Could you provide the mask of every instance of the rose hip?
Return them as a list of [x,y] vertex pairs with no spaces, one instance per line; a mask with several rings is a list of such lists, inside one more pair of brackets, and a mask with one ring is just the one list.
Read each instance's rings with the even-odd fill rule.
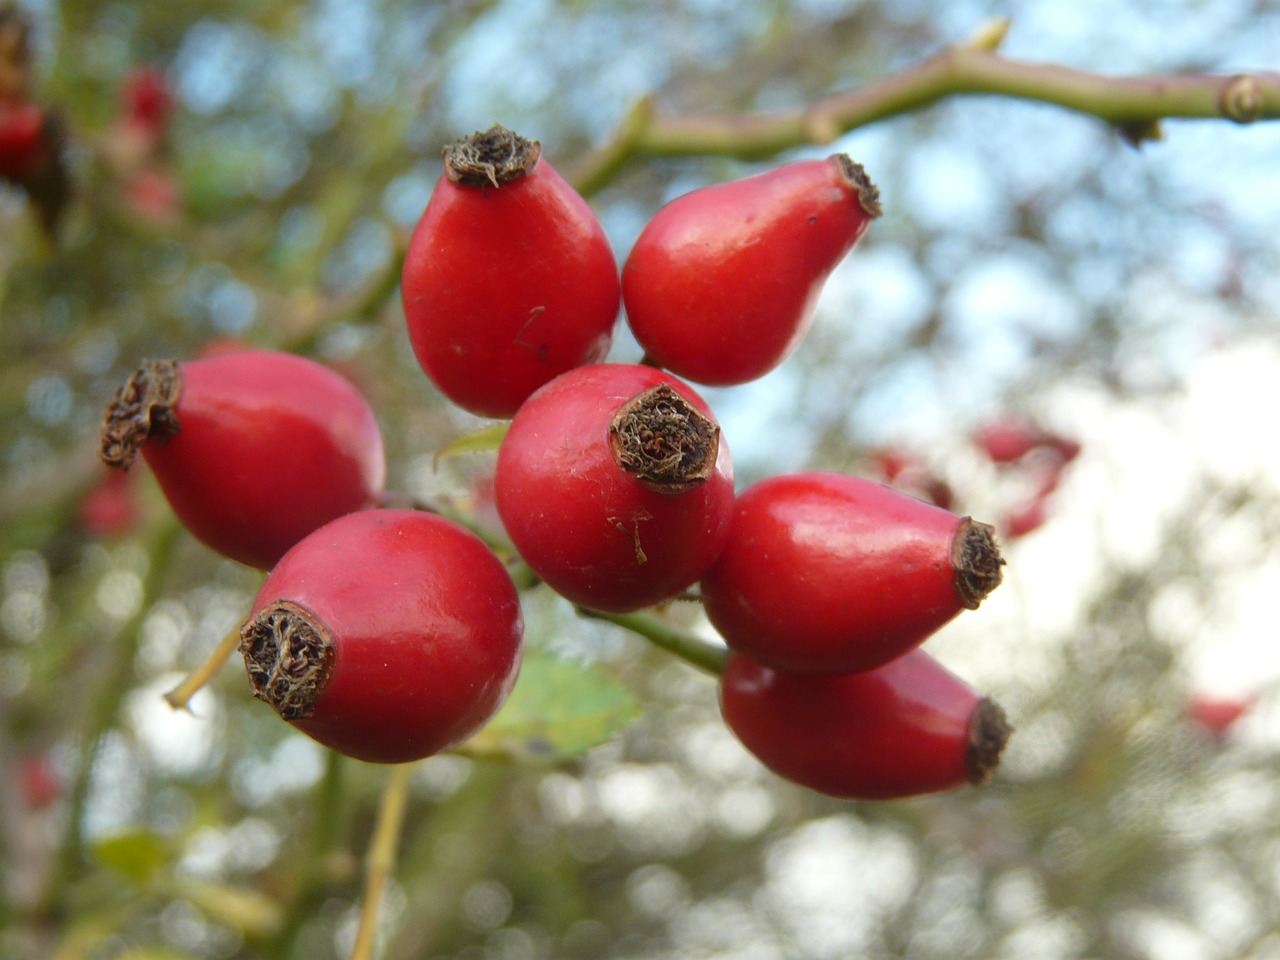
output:
[[758,378],[780,364],[802,341],[826,278],[880,214],[878,193],[862,167],[841,153],[823,160],[798,161],[756,176],[694,190],[661,208],[640,234],[623,268],[622,287],[627,320],[637,340],[654,362],[695,383],[714,385],[740,384]]
[[777,669],[801,672],[845,672],[876,667],[916,646],[962,610],[975,608],[1000,582],[1002,561],[990,527],[861,477],[815,472],[771,477],[748,488],[738,496],[730,536],[719,558],[702,579],[701,592],[708,617],[732,648]]
[[820,792],[840,798],[875,800],[897,798],[951,789],[966,783],[981,784],[990,779],[1012,730],[1002,709],[994,701],[982,697],[920,649],[872,670],[850,674],[802,675],[775,671],[741,655],[731,655],[720,684],[723,718],[745,747],[779,776]]
[[382,439],[375,416],[362,395],[350,383],[318,362],[272,350],[222,353],[188,362],[146,361],[117,392],[104,417],[101,456],[109,466],[128,468],[140,450],[175,512],[194,537],[222,554],[251,566],[269,570],[290,547],[319,526],[346,513],[373,505],[381,493],[386,471]]
[[241,635],[241,649],[254,693],[298,729],[325,745],[362,761],[396,763],[419,759],[455,745],[480,728],[499,709],[515,681],[521,658],[522,622],[518,594],[504,566],[479,538],[454,522],[418,511],[378,509],[349,514],[311,533],[282,558],[261,588]]
[[618,269],[605,233],[588,205],[542,156],[540,145],[499,126],[457,142],[445,149],[445,168],[410,242],[403,269],[402,294],[409,337],[417,359],[432,382],[454,403],[480,416],[509,418],[534,390],[572,368],[602,360],[609,347],[620,304]]
[[668,600],[695,582],[716,558],[728,534],[734,494],[730,453],[704,400],[676,378],[652,367],[620,364],[587,366],[563,375],[534,394],[518,412],[500,448],[495,475],[496,504],[504,526],[521,556],[553,589],[577,604],[607,612],[626,612]]

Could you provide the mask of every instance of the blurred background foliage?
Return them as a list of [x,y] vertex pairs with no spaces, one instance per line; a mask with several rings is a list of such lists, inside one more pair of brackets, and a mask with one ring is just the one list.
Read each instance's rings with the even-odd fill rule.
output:
[[[1218,121],[1174,122],[1138,151],[1099,121],[1030,102],[960,97],[756,164],[709,157],[634,160],[591,198],[621,259],[653,209],[681,192],[799,157],[844,150],[868,166],[887,212],[827,286],[812,335],[784,367],[748,387],[706,391],[734,451],[740,482],[813,466],[890,478],[1002,526],[1010,566],[1006,587],[929,643],[948,665],[1004,702],[1018,729],[994,784],[945,796],[882,804],[835,802],[778,781],[740,749],[718,719],[713,680],[608,624],[583,620],[540,587],[525,594],[531,659],[519,712],[460,755],[432,758],[416,768],[401,861],[382,914],[382,957],[579,958],[1280,957],[1280,771],[1272,601],[1280,584],[1280,460],[1274,452],[1280,289],[1280,130]],[[1233,72],[1274,63],[1280,8],[1269,0],[1083,3],[785,0],[525,0],[116,3],[32,0],[36,99],[64,114],[73,197],[52,243],[21,189],[0,189],[0,838],[3,842],[0,957],[70,960],[344,957],[354,937],[361,870],[384,772],[322,751],[257,704],[233,663],[181,714],[161,697],[243,619],[260,577],[211,553],[178,530],[145,469],[108,482],[94,459],[99,414],[141,357],[189,358],[218,340],[293,350],[333,363],[366,391],[386,433],[392,487],[486,516],[487,453],[432,460],[438,450],[485,425],[445,404],[418,370],[403,331],[396,286],[403,247],[440,171],[440,146],[498,121],[542,142],[550,160],[567,173],[646,95],[671,112],[781,110],[882,77],[966,36],[992,15],[1013,17],[1005,54],[1112,73]],[[1079,455],[1047,485],[1040,459],[997,466],[973,439],[976,429],[1013,418],[1080,445]],[[174,103],[155,137],[137,136],[138,70],[153,70]],[[612,358],[634,362],[640,351],[620,328]],[[696,609],[684,604],[667,615],[700,630]]]

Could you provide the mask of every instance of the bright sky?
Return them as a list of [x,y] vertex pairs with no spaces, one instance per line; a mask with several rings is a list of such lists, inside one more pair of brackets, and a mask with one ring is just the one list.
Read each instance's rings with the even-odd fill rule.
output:
[[[1207,695],[1238,696],[1280,690],[1280,656],[1274,604],[1280,593],[1280,543],[1275,536],[1280,516],[1280,447],[1275,442],[1274,411],[1280,408],[1280,345],[1254,337],[1208,351],[1190,368],[1183,391],[1164,400],[1119,401],[1097,390],[1066,382],[1054,391],[1049,406],[1056,424],[1082,441],[1084,448],[1055,496],[1050,522],[1026,538],[1006,545],[1007,581],[976,612],[962,616],[937,637],[936,652],[957,669],[981,677],[992,690],[1016,689],[1019,673],[1033,667],[1047,646],[1070,641],[1079,626],[1082,604],[1097,591],[1105,571],[1099,557],[1138,571],[1153,565],[1168,526],[1181,524],[1191,535],[1212,579],[1207,590],[1188,581],[1167,583],[1158,593],[1149,615],[1154,634],[1185,649],[1190,686]],[[1209,498],[1202,496],[1204,478],[1245,490],[1256,501],[1243,508],[1189,521]],[[1260,708],[1242,724],[1242,733],[1254,739],[1280,743],[1280,710]],[[1026,638],[1015,649],[1009,637]]]

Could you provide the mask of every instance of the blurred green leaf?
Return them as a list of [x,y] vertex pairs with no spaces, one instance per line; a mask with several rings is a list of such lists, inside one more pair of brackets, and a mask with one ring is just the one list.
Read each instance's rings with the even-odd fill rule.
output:
[[206,915],[226,923],[246,935],[253,937],[265,937],[275,934],[285,923],[285,911],[279,902],[261,890],[243,888],[194,880],[187,878],[175,888],[177,893],[189,900]]
[[169,864],[173,855],[168,844],[154,834],[142,830],[118,835],[96,842],[91,849],[93,859],[139,885],[146,883]]
[[448,444],[437,452],[433,459],[433,469],[437,467],[441,461],[462,455],[490,452],[497,450],[506,434],[510,423],[502,421],[477,432],[462,437]]
[[596,667],[565,661],[546,654],[527,655],[517,684],[505,706],[486,728],[462,745],[458,752],[470,756],[531,762],[554,762],[568,759],[607,741],[639,714],[639,703],[629,691]]
[[117,956],[116,960],[193,960],[194,955],[166,947],[142,947],[131,949]]

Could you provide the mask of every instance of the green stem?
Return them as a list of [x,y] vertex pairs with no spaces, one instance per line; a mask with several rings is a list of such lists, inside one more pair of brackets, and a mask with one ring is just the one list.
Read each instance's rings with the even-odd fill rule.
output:
[[711,643],[691,632],[680,629],[658,616],[646,613],[616,614],[596,611],[581,607],[576,610],[583,617],[606,621],[626,629],[648,640],[655,645],[679,657],[694,666],[718,677],[722,673],[729,654],[725,648]]
[[802,145],[829,142],[853,129],[932,105],[945,98],[962,95],[992,95],[1053,104],[1129,130],[1150,128],[1162,119],[1227,119],[1239,123],[1280,119],[1280,71],[1229,75],[1202,74],[1115,76],[1093,73],[1056,65],[1013,60],[976,44],[950,46],[917,64],[860,88],[839,92],[793,110],[771,113],[663,115],[653,108],[648,97],[629,113],[610,141],[585,157],[570,179],[584,196],[597,192],[634,156],[726,156],[749,160],[765,158]]

